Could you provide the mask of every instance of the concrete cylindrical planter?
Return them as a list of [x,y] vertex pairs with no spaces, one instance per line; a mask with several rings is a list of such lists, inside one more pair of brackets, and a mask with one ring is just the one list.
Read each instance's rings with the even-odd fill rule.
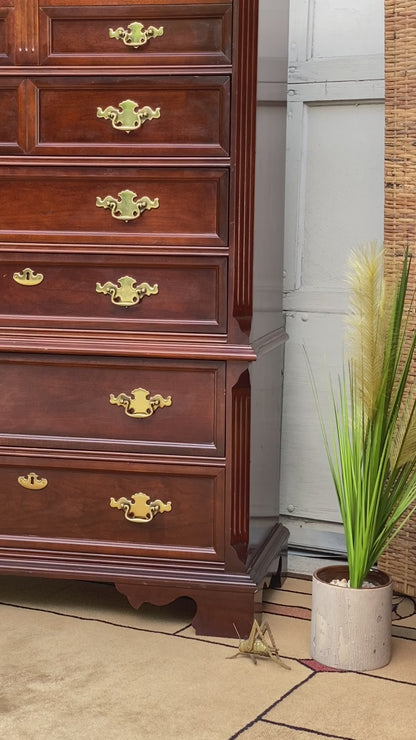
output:
[[348,579],[348,566],[335,565],[318,569],[313,575],[312,594],[311,639],[311,656],[323,665],[340,669],[360,671],[373,670],[387,664],[391,656],[392,583],[388,575],[376,570],[370,572],[367,578],[375,587],[355,589],[330,584],[333,579]]

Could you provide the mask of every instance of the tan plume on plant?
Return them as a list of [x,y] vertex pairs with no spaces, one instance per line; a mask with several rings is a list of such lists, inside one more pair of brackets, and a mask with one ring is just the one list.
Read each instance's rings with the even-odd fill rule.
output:
[[408,384],[406,399],[402,402],[401,411],[393,440],[390,458],[392,466],[400,466],[412,461],[416,458],[416,385],[414,381]]
[[416,342],[416,332],[408,332],[408,317],[413,305],[413,297],[406,303],[411,257],[405,252],[401,273],[387,293],[383,272],[383,253],[373,242],[355,251],[351,257],[349,280],[351,299],[348,320],[348,359],[336,387],[332,386],[331,399],[332,418],[328,428],[320,410],[316,384],[311,373],[312,383],[318,407],[325,446],[337,495],[344,527],[351,586],[357,588],[361,586],[365,576],[415,509],[416,493],[416,385],[411,371]]
[[347,315],[346,348],[348,358],[354,369],[354,379],[357,402],[361,400],[366,418],[372,417],[382,381],[384,360],[388,330],[385,300],[385,284],[383,270],[383,253],[379,249],[374,241],[351,252],[347,277],[350,291],[349,311]]

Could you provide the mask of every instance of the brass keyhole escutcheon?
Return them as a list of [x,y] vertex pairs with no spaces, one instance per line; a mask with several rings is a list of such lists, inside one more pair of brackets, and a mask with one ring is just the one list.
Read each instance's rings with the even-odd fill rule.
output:
[[119,103],[118,109],[110,105],[103,109],[100,107],[97,108],[97,118],[101,118],[110,120],[114,129],[129,133],[140,128],[145,122],[154,119],[160,118],[160,108],[152,109],[148,106],[139,109],[138,103],[128,99]]
[[39,477],[36,473],[32,472],[27,475],[18,477],[18,483],[24,488],[30,490],[41,490],[45,488],[48,483],[48,479]]
[[113,38],[118,40],[122,40],[125,45],[130,46],[136,49],[146,44],[149,40],[163,35],[165,29],[162,27],[149,26],[146,30],[141,22],[132,22],[127,27],[127,29],[120,27],[114,30],[110,28],[109,31],[109,38]]
[[132,495],[130,500],[123,496],[117,500],[112,497],[110,500],[110,507],[124,510],[124,516],[128,521],[136,523],[147,523],[151,521],[156,514],[171,511],[172,506],[170,501],[165,503],[158,499],[154,501],[150,501],[150,497],[142,492],[139,492]]
[[25,286],[35,286],[40,284],[44,280],[44,275],[40,273],[35,273],[31,268],[27,267],[20,272],[15,272],[13,275],[13,280],[20,285]]

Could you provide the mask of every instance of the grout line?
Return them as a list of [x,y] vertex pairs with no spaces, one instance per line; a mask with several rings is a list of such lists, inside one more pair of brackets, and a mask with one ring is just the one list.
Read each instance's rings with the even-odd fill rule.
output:
[[[290,727],[290,725],[285,725],[282,723],[276,723],[265,718],[265,715],[273,709],[280,703],[299,688],[304,685],[315,676],[320,674],[312,668],[308,669],[312,672],[307,677],[289,690],[276,701],[254,719],[229,738],[227,740],[234,740],[240,736],[247,730],[255,725],[257,722],[262,721],[267,723]],[[350,674],[363,676],[405,685],[415,686],[415,683],[376,675],[358,671],[339,671],[344,674]],[[318,733],[325,737],[336,738],[340,740],[355,740],[352,738],[333,735],[326,735],[323,733]],[[316,730],[306,730],[306,728],[301,728],[293,727],[293,729],[301,729],[312,733]],[[292,658],[294,660],[300,661],[300,659]]]
[[192,622],[191,622],[180,628],[173,633],[172,634],[176,636],[185,637],[184,635],[181,635],[181,631],[182,632],[192,627]]
[[[174,632],[170,632],[122,624],[103,619],[75,615],[44,608],[21,605],[8,602],[0,601],[0,606],[7,606],[13,608],[44,613],[76,620],[104,624],[108,626],[151,634],[158,634],[170,637],[174,637],[227,648],[235,648],[235,646],[224,642],[218,642],[212,639],[207,639],[197,636],[187,636],[180,633],[191,626],[191,623],[182,628]],[[263,718],[264,714],[273,708],[300,686],[310,680],[313,676],[318,674],[318,671],[305,664],[302,658],[298,658],[288,655],[278,654],[283,660],[290,660],[296,662],[310,670],[311,674],[281,697],[273,704],[247,725],[230,738],[228,740],[233,740],[239,736],[241,732],[251,726],[259,720]],[[343,673],[358,675],[391,682],[403,685],[416,686],[416,681],[406,681],[404,680],[362,671],[339,671]],[[413,641],[411,638],[394,636],[397,638]],[[293,619],[298,619],[295,617],[289,617]]]
[[233,735],[226,740],[234,740],[238,737],[244,732],[248,729],[254,726],[259,720],[263,720],[264,716],[279,704],[282,700],[286,698],[299,688],[301,686],[308,682],[312,677],[316,675],[315,671],[312,669],[308,669],[312,672],[308,676],[290,689],[275,702],[268,707],[255,718],[255,719],[248,723]]
[[108,620],[91,617],[86,617],[79,615],[75,615],[44,608],[27,606],[0,601],[0,606],[4,605],[14,608],[45,613],[72,619],[103,624],[114,627],[152,634],[158,634],[188,640],[229,648],[234,648],[236,647],[227,643],[217,642],[212,639],[207,639],[197,636],[188,636],[180,634],[182,629],[187,629],[192,626],[191,623],[175,632],[170,632],[142,627],[137,627],[114,622]]
[[373,673],[361,671],[341,671],[344,673],[351,673],[357,675],[363,676],[380,680],[388,681],[392,683],[395,683],[403,685],[416,686],[416,679],[414,682],[410,681],[406,681],[401,679],[392,678],[387,676],[377,675]]
[[274,588],[265,589],[265,591],[275,591],[279,593],[283,592],[289,594],[295,594],[311,596],[311,591],[302,591],[290,589],[286,589],[282,587],[278,589]]
[[[392,625],[392,636],[399,639],[407,640],[412,641],[416,641],[416,628],[408,627],[405,625],[401,626],[394,621]],[[400,635],[399,631],[404,633]]]
[[[232,648],[237,651],[238,647],[239,646],[235,646],[228,643],[223,642],[219,642],[212,638],[208,639],[204,639],[204,636],[197,636],[199,635],[192,636],[188,636],[177,633],[173,633],[173,636],[186,640],[191,640],[205,644],[215,645],[228,648]],[[223,637],[224,640],[230,639],[231,640],[236,638],[229,638]]]
[[310,611],[310,607],[291,604],[281,603],[283,602],[277,602],[266,599],[261,603],[270,605],[283,606],[293,608],[302,608],[309,609]]
[[287,604],[272,602],[263,602],[263,606],[265,611],[272,608],[276,609],[280,609],[287,610],[311,612],[311,606],[300,606],[291,604]]
[[27,606],[0,601],[0,606],[8,606],[14,608],[50,614],[76,620],[99,623],[119,628],[155,634],[161,634],[169,636],[174,636],[174,633],[159,631],[161,630],[152,630],[147,628],[139,627],[112,622],[108,620],[90,617],[86,617],[79,615],[75,615],[44,608]]
[[277,616],[281,617],[285,619],[293,619],[299,621],[305,622],[310,621],[310,619],[306,617],[299,617],[294,615],[273,613],[271,612],[266,612],[266,613],[271,615],[272,616]]
[[301,726],[291,725],[281,722],[276,722],[272,720],[264,719],[259,721],[281,727],[291,729],[298,730],[320,736],[320,737],[333,738],[337,740],[354,740],[354,738],[349,737],[345,736],[341,736],[312,729]]

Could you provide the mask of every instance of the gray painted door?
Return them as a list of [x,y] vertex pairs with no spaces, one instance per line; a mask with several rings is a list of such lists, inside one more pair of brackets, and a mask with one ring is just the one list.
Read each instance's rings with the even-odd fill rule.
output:
[[[383,233],[384,100],[384,1],[377,0],[290,0],[286,151],[284,279],[286,323],[289,339],[286,345],[284,380],[280,508],[290,530],[292,544],[303,547],[343,550],[336,499],[329,473],[307,372],[303,346],[307,349],[319,387],[325,400],[328,371],[339,372],[342,364],[343,315],[347,301],[345,271],[350,250],[360,244],[375,239],[382,243]],[[278,12],[270,2],[268,13]]]

